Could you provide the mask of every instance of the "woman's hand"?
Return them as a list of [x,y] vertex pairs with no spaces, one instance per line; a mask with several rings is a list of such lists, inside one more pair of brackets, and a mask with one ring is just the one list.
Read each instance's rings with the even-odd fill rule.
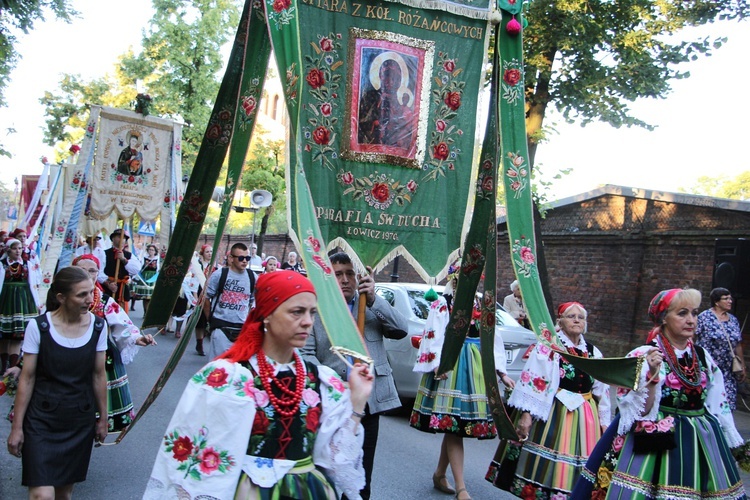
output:
[[370,373],[368,365],[361,363],[355,363],[350,372],[348,380],[351,393],[351,399],[353,410],[359,413],[363,413],[365,405],[372,391],[374,376]]
[[17,381],[19,377],[21,372],[21,368],[18,366],[14,366],[9,368],[8,368],[3,375],[5,377],[10,376]]
[[433,371],[434,375],[434,379],[439,381],[447,379],[450,372],[450,371],[440,375],[438,375],[438,367],[436,367]]
[[646,359],[649,369],[649,378],[652,379],[658,375],[663,361],[663,354],[658,348],[654,347],[648,351],[646,355]]
[[501,382],[508,388],[510,389],[514,389],[515,385],[515,381],[506,374],[502,374],[501,378]]
[[14,456],[19,457],[21,456],[21,452],[23,445],[24,439],[24,435],[22,429],[18,428],[19,429],[13,428],[12,429],[7,441],[9,453]]
[[516,431],[520,440],[525,441],[529,436],[530,429],[532,422],[531,414],[527,412],[523,412],[516,426]]
[[107,437],[108,431],[108,422],[106,418],[102,418],[100,417],[97,421],[96,425],[95,436],[95,441],[99,443],[103,443]]
[[136,339],[136,345],[143,346],[154,345],[158,345],[151,334],[147,334],[141,336]]

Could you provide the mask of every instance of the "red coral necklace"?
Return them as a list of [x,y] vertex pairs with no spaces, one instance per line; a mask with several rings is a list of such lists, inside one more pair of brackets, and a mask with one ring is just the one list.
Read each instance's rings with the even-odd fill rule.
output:
[[[269,364],[266,356],[262,348],[257,355],[260,379],[264,389],[268,395],[273,406],[280,415],[287,418],[291,417],[298,411],[301,400],[304,387],[305,379],[303,371],[302,362],[298,354],[294,351],[295,371],[295,389],[291,390],[279,381],[275,375],[273,367]],[[274,385],[283,393],[280,398],[276,396],[273,390]]]
[[657,336],[657,342],[663,353],[665,353],[666,360],[671,370],[678,378],[684,386],[694,388],[699,386],[701,382],[701,376],[698,364],[698,358],[697,351],[692,341],[688,340],[688,347],[690,350],[691,359],[690,366],[685,366],[679,363],[677,356],[671,343],[665,335],[661,334]]

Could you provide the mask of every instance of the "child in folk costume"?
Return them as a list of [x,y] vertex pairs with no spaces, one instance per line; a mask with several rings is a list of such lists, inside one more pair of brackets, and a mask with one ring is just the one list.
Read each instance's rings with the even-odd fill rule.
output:
[[[432,300],[414,371],[424,373],[420,385],[410,420],[410,426],[425,432],[444,434],[438,463],[432,479],[434,488],[445,493],[456,494],[457,499],[469,499],[463,475],[463,438],[493,439],[497,434],[489,409],[481,363],[479,332],[473,324],[461,350],[456,366],[451,372],[438,376],[437,372],[449,317],[449,308],[446,300],[431,290],[424,297],[428,300]],[[501,381],[507,386],[512,388],[515,382],[506,375],[506,355],[502,338],[495,334],[494,355],[496,370]],[[455,483],[455,491],[449,484],[446,477],[447,468],[450,463]]]
[[109,295],[105,294],[96,280],[100,270],[100,263],[97,257],[92,254],[83,254],[73,260],[72,265],[86,270],[96,285],[94,291],[94,299],[89,309],[94,315],[105,320],[109,328],[109,334],[107,340],[106,363],[108,422],[108,432],[113,433],[119,432],[129,425],[134,415],[132,398],[125,366],[133,361],[141,346],[156,345],[151,335],[142,335],[139,329],[135,326],[122,308]]
[[40,279],[39,268],[34,266],[33,261],[22,259],[23,247],[21,241],[9,238],[6,242],[6,252],[0,261],[0,335],[3,346],[0,352],[4,354],[0,359],[0,373],[4,373],[5,369],[16,365],[18,361],[26,327],[29,321],[38,315],[43,306],[39,301],[38,290]]
[[143,257],[143,263],[140,271],[133,280],[131,309],[134,310],[135,300],[142,300],[145,314],[152,296],[154,285],[159,269],[160,259],[157,247],[150,243],[146,248],[146,253]]
[[335,498],[337,489],[351,499],[360,498],[358,492],[364,485],[364,471],[361,464],[363,431],[359,423],[372,387],[373,375],[360,363],[353,365],[348,390],[341,379],[327,367],[304,362],[296,350],[303,347],[312,327],[317,301],[312,283],[297,272],[280,271],[260,276],[257,282],[256,306],[248,317],[236,342],[221,358],[208,364],[191,379],[168,426],[143,499],[161,499],[168,495],[196,498],[202,495],[213,498]]

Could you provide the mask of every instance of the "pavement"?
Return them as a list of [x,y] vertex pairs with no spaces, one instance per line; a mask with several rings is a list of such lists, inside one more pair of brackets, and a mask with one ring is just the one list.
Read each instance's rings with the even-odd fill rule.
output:
[[[734,413],[735,426],[742,437],[747,441],[750,437],[750,412],[744,409],[740,411],[739,407]],[[746,472],[740,469],[740,475],[744,483],[746,492],[750,495],[750,472]],[[742,406],[742,400],[738,401],[738,406]],[[746,398],[746,399],[750,404],[750,399]]]

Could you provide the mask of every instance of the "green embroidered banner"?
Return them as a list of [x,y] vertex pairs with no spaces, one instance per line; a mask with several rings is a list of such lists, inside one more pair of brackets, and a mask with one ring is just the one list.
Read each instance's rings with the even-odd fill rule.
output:
[[[260,100],[270,54],[270,43],[265,26],[262,8],[251,8],[253,2],[248,0],[243,11],[230,60],[194,170],[188,185],[187,192],[205,199],[210,199],[228,149],[229,153],[228,169],[224,200],[216,234],[223,234],[249,145],[251,135],[257,116],[257,107]],[[200,219],[199,231],[205,217],[206,201],[202,210],[182,212],[185,207],[181,206],[178,219],[165,261],[173,264],[168,272],[163,268],[159,275],[151,303],[143,323],[143,329],[152,326],[163,326],[168,320],[179,293],[183,277],[188,271],[199,233],[183,233]],[[183,334],[157,380],[130,425],[119,434],[115,442],[119,444],[159,395],[188,346],[199,317],[202,313],[202,297],[183,329]],[[211,266],[216,258],[221,238],[215,238]]]
[[[445,277],[448,263],[455,259],[468,218],[467,206],[472,186],[472,165],[475,157],[476,107],[482,81],[488,34],[488,2],[354,2],[343,0],[335,3],[312,0],[266,0],[268,23],[280,74],[284,76],[286,97],[299,164],[310,189],[314,211],[326,249],[341,246],[351,253],[355,260],[379,270],[397,255],[404,255],[425,279]],[[303,227],[295,210],[290,210],[291,228]],[[300,241],[307,235],[296,234]]]
[[[557,336],[552,334],[554,323],[547,309],[536,264],[536,245],[533,223],[533,205],[532,201],[525,118],[524,88],[522,50],[522,35],[520,30],[515,34],[509,33],[505,26],[510,22],[521,26],[515,15],[502,10],[502,20],[498,32],[500,63],[492,69],[500,75],[500,130],[502,157],[502,174],[505,185],[507,216],[511,261],[522,291],[532,327],[540,341],[550,343],[554,349],[565,350]],[[588,360],[571,356],[565,356],[570,363],[590,373],[602,382],[633,388],[638,375],[637,370],[639,361],[635,358],[612,358],[601,360]]]
[[[142,328],[159,327],[166,324],[179,294],[183,279],[187,271],[204,222],[208,205],[230,145],[236,149],[236,153],[244,159],[255,118],[254,113],[246,113],[243,105],[250,87],[242,87],[243,82],[247,83],[247,76],[254,73],[264,75],[268,57],[263,62],[262,53],[262,39],[267,36],[262,16],[252,6],[252,0],[246,1],[227,68],[182,202],[177,215],[177,219],[165,258],[158,276],[150,306],[144,318]],[[229,175],[227,184],[234,182],[230,188],[232,195],[237,182]],[[251,70],[248,66],[249,61],[261,66]],[[227,195],[225,203],[231,205],[232,197]],[[241,140],[232,142],[236,133]],[[222,212],[225,216],[229,206],[225,206]],[[262,75],[259,81],[262,88]]]

